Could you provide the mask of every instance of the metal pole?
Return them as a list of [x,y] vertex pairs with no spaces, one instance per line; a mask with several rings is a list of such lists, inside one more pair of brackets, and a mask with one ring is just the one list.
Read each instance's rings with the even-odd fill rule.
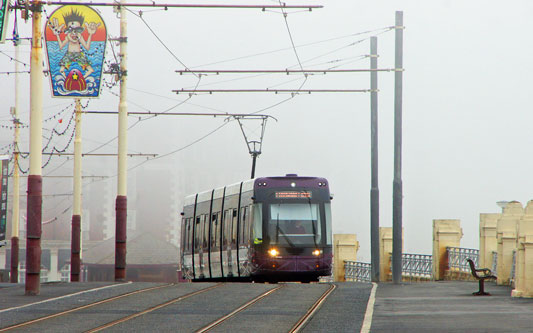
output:
[[393,191],[393,243],[392,266],[392,276],[394,284],[400,284],[402,275],[402,185],[401,172],[402,158],[401,154],[402,144],[402,116],[403,62],[403,11],[396,11],[395,38],[395,91],[394,102],[395,106],[394,115],[394,168]]
[[15,132],[14,133],[14,140],[13,187],[12,225],[11,250],[11,258],[10,281],[12,283],[18,283],[19,248],[19,231],[20,209],[20,184],[18,162],[19,154],[18,145],[20,134],[20,129],[18,116],[19,100],[19,76],[20,42],[17,35],[14,41],[15,49],[15,106],[12,113],[14,121]]
[[[127,116],[127,104],[126,100],[127,94],[126,86],[127,80],[127,31],[126,10],[124,6],[120,6],[120,74],[120,99],[118,111],[118,177],[116,205],[116,232],[115,237],[116,241],[115,252],[115,281],[124,281],[126,277],[126,250],[127,228]],[[121,0],[122,5],[125,1]]]
[[74,164],[73,187],[73,210],[71,234],[71,263],[70,282],[80,282],[81,250],[81,193],[82,177],[81,173],[82,153],[81,124],[81,103],[79,97],[74,101],[76,102],[75,129],[74,152]]
[[[371,191],[370,195],[371,209],[371,281],[375,282],[379,282],[380,278],[380,272],[379,225],[379,199],[378,176],[378,93],[377,91],[378,87],[377,83],[378,79],[376,71],[371,71],[370,79],[371,93]],[[370,59],[371,69],[376,69],[378,64],[377,57],[377,37],[373,36],[370,40]]]
[[255,169],[256,165],[257,153],[252,153],[252,158],[253,158],[252,162],[251,179],[255,178]]
[[32,8],[32,39],[30,77],[30,165],[27,189],[28,194],[27,201],[27,231],[26,272],[25,295],[38,295],[40,291],[41,240],[42,196],[42,155],[41,151],[42,147],[42,90],[43,74],[42,39],[42,28],[41,17],[42,5],[40,0],[34,0],[30,5]]

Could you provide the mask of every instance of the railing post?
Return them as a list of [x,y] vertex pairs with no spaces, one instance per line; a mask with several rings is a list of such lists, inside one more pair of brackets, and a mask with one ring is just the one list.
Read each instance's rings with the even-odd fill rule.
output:
[[503,208],[502,217],[497,221],[497,241],[498,261],[497,272],[498,270],[497,281],[497,285],[508,285],[510,281],[510,274],[512,262],[512,252],[516,247],[517,230],[518,222],[524,214],[524,211],[520,202],[514,201],[510,202]]
[[445,274],[447,267],[447,256],[446,247],[460,247],[460,240],[463,235],[460,225],[460,220],[454,220],[450,219],[446,220],[441,220],[437,219],[433,221],[433,275],[436,281],[444,279]]
[[345,266],[344,261],[356,261],[357,253],[359,247],[359,243],[355,234],[334,234],[334,281],[338,282],[345,281]]

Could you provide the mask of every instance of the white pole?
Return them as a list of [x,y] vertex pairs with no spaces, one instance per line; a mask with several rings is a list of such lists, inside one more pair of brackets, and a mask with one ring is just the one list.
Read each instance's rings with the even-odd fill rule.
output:
[[[120,6],[120,71],[119,75],[120,79],[120,99],[118,111],[118,178],[116,203],[115,262],[115,281],[124,281],[126,277],[126,250],[127,228],[127,104],[126,100],[127,94],[126,88],[127,78],[127,28],[126,11],[124,6]],[[126,0],[121,0],[122,5]]]

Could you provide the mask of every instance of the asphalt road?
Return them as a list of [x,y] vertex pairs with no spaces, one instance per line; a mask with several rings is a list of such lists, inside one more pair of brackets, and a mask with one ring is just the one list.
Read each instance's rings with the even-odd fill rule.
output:
[[[193,332],[207,325],[260,295],[277,287],[281,287],[223,323],[213,328],[214,332],[252,331],[257,332],[287,332],[308,310],[311,305],[329,288],[329,284],[304,284],[290,283],[270,284],[248,283],[183,283],[172,285],[149,283],[132,283],[122,284],[100,283],[54,283],[41,285],[41,294],[37,296],[24,296],[24,286],[0,285],[0,328],[4,328],[117,296],[147,288],[154,288],[149,291],[142,292],[45,320],[12,330],[24,332],[83,332],[154,307],[165,302],[170,304],[105,329],[112,332],[135,332],[158,331]],[[359,332],[361,327],[372,284],[359,283],[340,283],[302,330],[306,332]],[[179,298],[201,290],[207,291],[185,298]]]

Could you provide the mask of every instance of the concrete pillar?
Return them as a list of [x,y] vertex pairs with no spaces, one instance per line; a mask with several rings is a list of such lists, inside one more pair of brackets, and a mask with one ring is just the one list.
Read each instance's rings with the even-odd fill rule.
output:
[[393,240],[392,227],[379,227],[379,236],[380,244],[379,242],[380,250],[380,281],[392,281],[391,268],[392,241]]
[[480,213],[479,234],[479,267],[486,268],[491,268],[492,264],[492,259],[493,255],[492,252],[497,252],[497,222],[501,215],[500,213]]
[[460,225],[460,220],[456,219],[435,219],[433,222],[433,274],[436,280],[444,280],[446,270],[448,265],[448,261],[446,247],[460,247],[460,241],[463,235]]
[[524,214],[518,223],[517,230],[516,255],[514,289],[512,292],[512,297],[522,297],[526,288],[525,282],[527,278],[525,274],[526,269],[525,254],[526,235],[533,235],[533,200],[529,200],[525,209]]
[[497,271],[497,285],[509,285],[510,281],[510,275],[513,258],[513,252],[516,248],[517,236],[517,228],[519,220],[523,217],[524,212],[521,202],[513,201],[507,204],[503,209],[502,217],[497,222],[497,250],[498,254]]
[[346,260],[352,261],[356,261],[357,256],[357,252],[359,248],[359,243],[355,234],[333,234],[334,246],[334,281],[338,282],[341,281],[345,281],[345,277],[344,262]]
[[7,244],[6,247],[1,247],[0,250],[0,269],[9,269],[9,267],[6,267],[6,252]]
[[51,248],[50,251],[50,270],[48,274],[48,281],[60,281],[60,274],[58,274],[58,249],[56,248]]
[[518,293],[515,295],[513,292],[513,296],[518,296],[522,297],[533,298],[533,227],[529,224],[528,231],[524,230],[525,234],[523,245],[524,249],[523,270],[523,279],[521,283],[521,288],[524,288]]

